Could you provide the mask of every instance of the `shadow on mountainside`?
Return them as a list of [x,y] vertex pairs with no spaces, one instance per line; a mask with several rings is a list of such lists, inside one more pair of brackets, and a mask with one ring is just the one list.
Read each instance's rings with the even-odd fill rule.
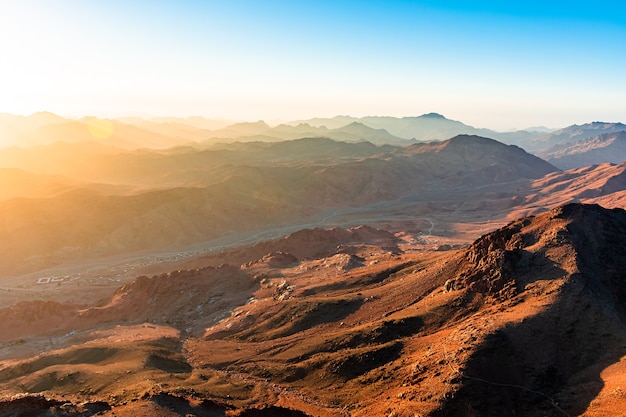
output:
[[588,292],[583,283],[575,282],[568,285],[559,301],[543,313],[525,320],[518,325],[508,326],[490,335],[477,350],[461,372],[462,376],[462,387],[435,416],[508,416],[581,415],[604,386],[600,373],[626,355],[626,337],[622,323],[607,315],[603,308],[590,300],[581,301],[581,292]]
[[[626,355],[625,285],[626,248],[621,244],[626,226],[626,213],[622,210],[607,210],[600,207],[571,204],[548,213],[538,221],[544,221],[543,234],[554,232],[554,224],[560,225],[559,232],[543,248],[569,248],[569,261],[574,260],[576,269],[562,276],[567,279],[558,291],[556,301],[541,313],[500,329],[486,338],[460,372],[462,387],[432,416],[510,416],[579,415],[584,413],[603,388],[602,371]],[[512,265],[503,275],[517,280],[521,276],[514,263],[501,265]],[[534,253],[535,260],[558,272],[558,265],[551,265],[548,259],[542,262],[540,254]],[[519,238],[527,237],[538,229],[534,227],[517,234]],[[483,255],[487,257],[499,248],[493,245]],[[510,234],[507,244],[516,238],[515,234]],[[522,279],[516,286],[524,288]],[[513,224],[502,230],[515,229]]]

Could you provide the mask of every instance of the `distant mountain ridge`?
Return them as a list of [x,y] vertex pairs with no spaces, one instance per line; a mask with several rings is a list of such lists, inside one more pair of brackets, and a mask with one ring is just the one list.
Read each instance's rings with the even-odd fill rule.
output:
[[415,117],[404,117],[400,118],[387,116],[369,116],[358,118],[347,116],[337,116],[333,118],[317,118],[306,120],[296,121],[291,123],[306,123],[310,125],[319,127],[324,126],[328,128],[336,128],[357,122],[375,129],[383,129],[395,136],[406,139],[414,139],[418,141],[423,141],[444,140],[459,134],[472,134],[490,137],[494,137],[499,135],[499,133],[488,129],[481,129],[470,126],[458,121],[448,119],[443,115],[436,113],[429,113]]
[[[544,151],[554,145],[571,142],[603,134],[626,130],[626,125],[619,123],[595,122],[554,130],[543,127],[529,128],[525,130],[501,132],[489,129],[474,127],[434,112],[410,117],[375,116],[355,117],[344,115],[327,118],[315,118],[285,122],[278,125],[272,125],[262,120],[251,122],[234,122],[222,119],[207,119],[199,116],[183,118],[179,117],[161,117],[145,119],[134,117],[124,117],[117,119],[101,119],[88,116],[79,120],[64,118],[45,111],[28,116],[18,116],[0,113],[0,144],[27,147],[63,141],[67,142],[96,140],[104,144],[130,149],[137,149],[149,147],[162,149],[187,144],[199,144],[204,145],[218,142],[249,141],[275,142],[285,140],[318,137],[350,142],[368,141],[378,145],[388,144],[402,146],[415,142],[443,141],[460,134],[475,135],[492,138],[507,144],[514,144],[534,152]],[[112,132],[104,137],[95,137],[90,124],[108,125]]]
[[595,165],[603,163],[620,163],[626,161],[626,131],[621,131],[607,133],[573,142],[556,145],[538,155],[558,167],[564,169],[578,168],[590,165]]
[[593,122],[580,125],[575,124],[555,131],[537,138],[533,141],[533,149],[546,149],[556,145],[575,142],[581,140],[591,138],[602,134],[626,131],[626,124],[615,122],[605,122],[595,121]]
[[[454,178],[461,183],[468,185],[473,184],[485,184],[491,182],[505,182],[523,178],[533,178],[557,171],[554,166],[517,146],[504,144],[495,140],[475,135],[468,135],[462,134],[442,142],[419,143],[403,148],[397,152],[409,155],[425,164],[429,163],[430,155],[437,154],[437,162],[446,166],[448,184]],[[472,171],[472,175],[467,174]]]
[[326,138],[346,142],[356,142],[367,141],[377,145],[389,144],[403,146],[412,142],[393,135],[384,129],[374,128],[362,123],[354,121],[342,126],[334,128],[328,128],[324,126],[314,126],[304,122],[296,125],[282,124],[272,128],[264,122],[260,121],[255,123],[239,123],[211,132],[213,142],[225,141],[229,142],[236,141],[249,142],[253,141],[272,142],[308,138]]

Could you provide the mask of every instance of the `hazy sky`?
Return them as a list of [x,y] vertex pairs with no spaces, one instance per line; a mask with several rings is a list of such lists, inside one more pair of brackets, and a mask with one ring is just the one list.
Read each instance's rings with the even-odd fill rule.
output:
[[244,120],[284,120],[343,114],[358,116],[373,115],[414,116],[433,111],[475,126],[503,129],[543,125],[554,127],[597,120],[626,122],[626,4],[623,0],[574,2],[546,1],[318,1],[50,0],[0,0],[0,112],[23,114],[46,110],[67,116],[120,116],[197,115]]

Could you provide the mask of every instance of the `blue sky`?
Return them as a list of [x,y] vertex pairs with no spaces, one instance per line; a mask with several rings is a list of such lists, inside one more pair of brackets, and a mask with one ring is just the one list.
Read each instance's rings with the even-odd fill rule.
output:
[[626,3],[615,1],[576,2],[428,1],[343,2],[319,1],[238,1],[0,0],[0,51],[4,63],[0,68],[0,112],[25,114],[45,110],[69,116],[123,116],[196,115],[244,120],[285,120],[342,114],[408,116],[437,112],[475,126],[504,129],[543,125],[557,127],[596,120],[626,121],[624,69],[626,61]]

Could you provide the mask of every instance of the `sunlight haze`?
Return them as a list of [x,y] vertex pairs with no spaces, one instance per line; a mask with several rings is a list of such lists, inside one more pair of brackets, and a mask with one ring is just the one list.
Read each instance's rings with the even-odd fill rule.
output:
[[626,416],[626,200],[626,2],[597,0],[593,2],[464,0],[319,1],[115,0],[0,0],[0,416],[131,417],[204,416],[275,417]]
[[474,126],[504,130],[539,125],[554,127],[594,120],[616,121],[626,119],[623,101],[626,90],[623,77],[626,23],[621,2],[602,1],[590,3],[531,2],[510,6],[497,2],[432,1],[352,2],[238,2],[166,1],[146,2],[102,1],[1,1],[0,48],[4,59],[0,74],[0,112],[25,115],[44,110],[70,117],[179,116],[223,117],[234,120],[290,120],[344,114],[359,117],[369,115],[414,116],[433,111]]

